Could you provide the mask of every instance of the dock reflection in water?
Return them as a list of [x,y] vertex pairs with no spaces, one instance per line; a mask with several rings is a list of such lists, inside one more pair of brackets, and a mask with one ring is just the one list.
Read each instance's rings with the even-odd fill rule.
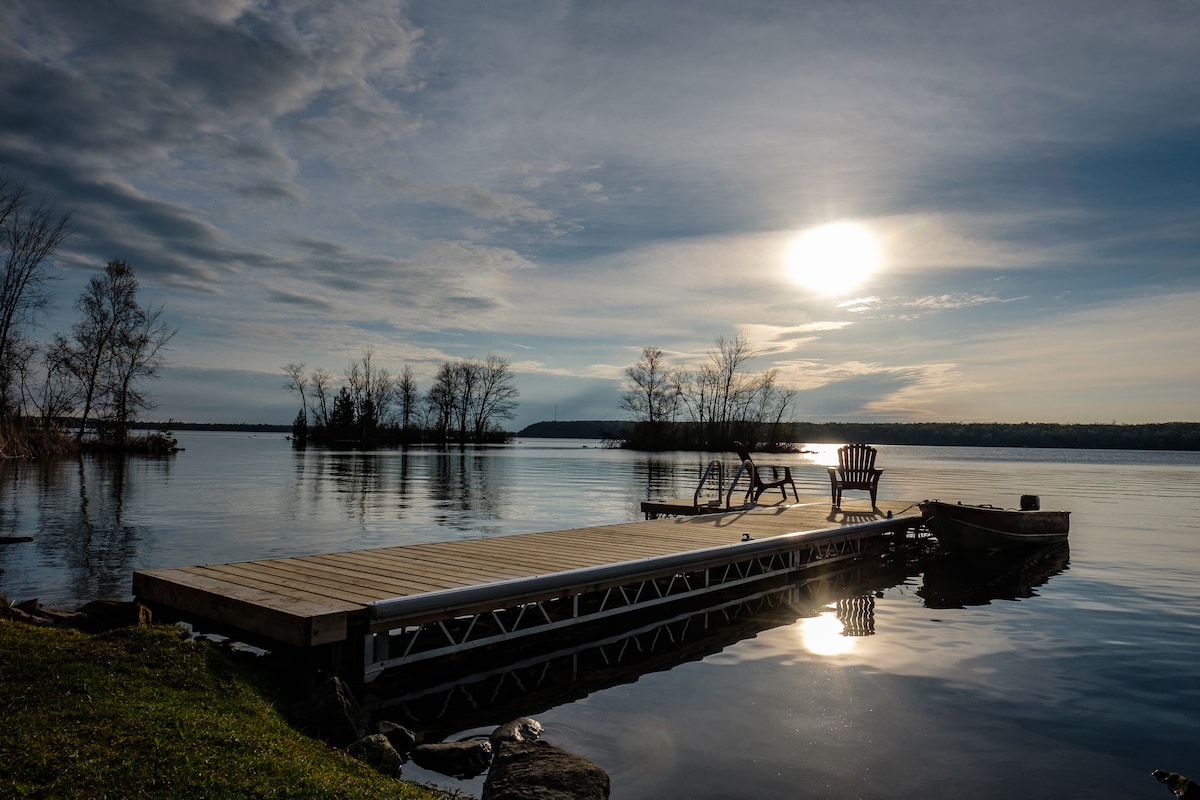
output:
[[498,725],[517,717],[535,715],[617,685],[636,682],[641,676],[704,658],[769,629],[793,624],[802,619],[837,619],[837,637],[872,636],[875,632],[874,602],[882,591],[920,575],[923,582],[917,593],[929,608],[950,608],[1037,596],[1034,589],[1067,568],[1070,548],[1063,544],[991,558],[987,563],[973,563],[939,553],[916,560],[845,566],[795,581],[762,587],[750,594],[718,593],[632,617],[620,625],[592,625],[569,635],[558,634],[530,640],[520,646],[495,647],[458,657],[439,659],[435,665],[391,670],[367,686],[363,705],[377,719],[387,719],[413,729],[423,741],[441,741],[462,731]]
[[841,637],[873,635],[875,594],[917,574],[921,564],[909,558],[907,563],[880,562],[836,567],[795,580],[762,586],[752,593],[716,592],[651,612],[630,615],[618,628],[612,624],[587,626],[574,634],[556,634],[528,641],[525,645],[493,648],[458,657],[442,658],[429,667],[409,667],[390,671],[367,686],[364,707],[379,719],[387,719],[413,729],[425,741],[438,741],[464,730],[501,724],[516,717],[535,715],[610,687],[632,682],[649,673],[669,670],[686,662],[697,661],[766,630],[821,616],[833,606]]

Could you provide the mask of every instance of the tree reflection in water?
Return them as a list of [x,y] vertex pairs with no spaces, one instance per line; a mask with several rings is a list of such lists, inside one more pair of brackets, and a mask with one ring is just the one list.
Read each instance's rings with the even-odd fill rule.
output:
[[[123,598],[129,596],[131,576],[138,556],[150,546],[147,527],[125,519],[125,510],[139,491],[153,491],[156,480],[166,476],[172,468],[174,457],[148,458],[92,455],[71,459],[33,463],[4,463],[0,468],[0,482],[6,494],[14,495],[23,488],[36,496],[35,508],[14,504],[0,511],[0,531],[32,531],[37,559],[61,565],[53,577],[59,585],[52,590],[76,598]],[[37,516],[34,520],[22,519],[23,513]]]

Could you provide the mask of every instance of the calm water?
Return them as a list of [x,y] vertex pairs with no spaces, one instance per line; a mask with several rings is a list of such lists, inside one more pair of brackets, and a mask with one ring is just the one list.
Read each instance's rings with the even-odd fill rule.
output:
[[[882,447],[882,496],[906,500],[930,498],[1015,505],[1020,494],[1039,494],[1045,507],[1072,511],[1070,551],[984,573],[933,560],[888,574],[850,575],[844,592],[802,586],[779,603],[724,609],[569,657],[533,659],[518,672],[488,676],[428,701],[467,710],[442,722],[446,736],[470,735],[519,713],[533,713],[546,727],[548,740],[594,759],[611,773],[614,798],[839,797],[1170,797],[1148,774],[1157,767],[1200,777],[1200,455],[1179,453]],[[706,455],[648,456],[541,440],[480,451],[353,454],[293,451],[283,437],[193,433],[180,436],[186,451],[169,460],[0,465],[0,536],[34,536],[32,543],[0,546],[0,590],[9,598],[69,607],[97,597],[128,597],[133,570],[634,521],[641,499],[688,495]],[[827,494],[823,453],[788,456],[804,494]],[[444,784],[478,795],[479,780]],[[402,717],[413,710],[401,703],[388,711]]]

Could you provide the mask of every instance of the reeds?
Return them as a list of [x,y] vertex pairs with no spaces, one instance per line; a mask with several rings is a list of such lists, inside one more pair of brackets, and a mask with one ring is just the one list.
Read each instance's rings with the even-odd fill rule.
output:
[[0,419],[0,460],[11,459],[41,459],[68,456],[79,452],[79,444],[73,437],[56,427],[48,428],[39,427],[24,419]]

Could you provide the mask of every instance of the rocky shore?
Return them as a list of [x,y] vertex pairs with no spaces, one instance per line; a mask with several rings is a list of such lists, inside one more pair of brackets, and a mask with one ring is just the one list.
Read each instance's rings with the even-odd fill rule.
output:
[[346,750],[351,755],[387,775],[399,777],[409,759],[422,768],[456,778],[472,778],[487,772],[481,800],[607,800],[611,782],[606,772],[590,760],[568,752],[540,738],[544,728],[535,720],[525,716],[499,726],[488,736],[453,742],[419,743],[416,734],[401,725],[386,720],[377,722],[372,731],[367,718],[347,685],[338,678],[331,678],[306,700],[291,707],[293,724],[309,735]]

